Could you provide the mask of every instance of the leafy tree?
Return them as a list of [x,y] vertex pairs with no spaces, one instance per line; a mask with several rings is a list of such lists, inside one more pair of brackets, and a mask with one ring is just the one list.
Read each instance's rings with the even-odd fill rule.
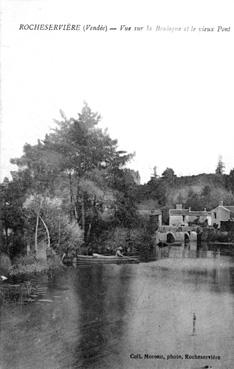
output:
[[234,193],[234,169],[232,169],[229,174],[228,178],[227,179],[227,188],[232,191],[233,195]]
[[132,171],[128,169],[122,169],[117,167],[113,167],[110,171],[110,175],[108,183],[110,187],[114,191],[116,199],[115,206],[115,220],[118,224],[123,226],[130,227],[135,223],[137,216],[136,209],[137,211],[136,204],[136,193],[137,187],[134,176],[132,175]]
[[215,174],[219,175],[223,175],[224,173],[225,166],[222,160],[222,158],[220,155],[218,162],[215,172]]
[[176,177],[174,170],[171,168],[166,168],[164,172],[162,173],[162,177],[166,179],[170,179]]
[[1,220],[3,231],[3,237],[2,242],[1,249],[11,255],[15,253],[20,251],[23,247],[23,241],[22,241],[24,234],[23,232],[25,223],[25,215],[22,206],[26,196],[27,184],[24,179],[22,175],[18,177],[16,175],[11,182],[6,177],[1,185],[0,183],[0,191],[1,213]]
[[162,173],[162,177],[165,182],[170,185],[172,185],[175,181],[176,176],[174,170],[171,168],[166,168],[164,172]]
[[203,210],[203,208],[201,202],[201,198],[198,193],[197,193],[192,190],[190,190],[188,194],[187,201],[186,199],[185,206],[187,208],[192,208],[194,210]]
[[166,198],[167,186],[163,180],[162,178],[156,178],[152,177],[149,182],[143,185],[139,186],[138,187],[136,191],[137,195],[136,194],[137,202],[139,202],[152,199],[153,200],[157,201],[159,206],[164,206],[166,202]]
[[38,231],[39,221],[41,221],[45,229],[47,237],[48,243],[48,248],[50,248],[50,237],[49,230],[41,214],[42,208],[47,206],[46,200],[43,196],[39,195],[31,195],[30,197],[26,199],[25,203],[23,205],[25,208],[34,213],[36,217],[35,234],[35,241],[34,246],[35,244],[35,250],[37,253],[38,247]]
[[[50,194],[54,192],[55,188],[55,180],[60,172],[60,168],[62,160],[62,156],[55,152],[49,149],[44,145],[42,141],[38,140],[37,145],[24,144],[24,153],[22,157],[17,159],[11,159],[11,164],[16,164],[27,179],[30,189],[32,193],[45,193]],[[19,176],[19,172],[14,174]]]
[[47,247],[50,248],[50,246],[57,250],[60,254],[69,249],[77,249],[83,241],[83,233],[79,227],[73,222],[69,222],[68,216],[62,212],[62,199],[54,197],[53,198],[45,197],[38,195],[34,196],[30,195],[22,206],[26,209],[26,226],[27,240],[30,245],[33,240],[35,245],[34,250],[37,251],[38,240],[41,241],[47,240]]
[[201,193],[201,196],[205,198],[209,198],[211,195],[211,189],[209,185],[208,185],[204,186],[204,187]]
[[24,174],[28,176],[30,185],[27,192],[37,198],[44,198],[56,196],[62,198],[64,211],[70,215],[70,221],[75,220],[84,233],[84,241],[88,242],[93,226],[103,209],[105,202],[114,203],[113,207],[118,208],[117,215],[121,213],[120,209],[133,209],[133,198],[127,188],[132,186],[127,184],[127,173],[124,168],[125,164],[132,158],[132,154],[128,154],[124,151],[118,151],[117,140],[111,139],[107,132],[97,127],[101,118],[99,114],[94,112],[85,104],[78,117],[68,119],[61,111],[61,120],[56,122],[58,126],[42,140],[33,146],[26,144],[24,148],[24,153],[21,158],[12,160]]

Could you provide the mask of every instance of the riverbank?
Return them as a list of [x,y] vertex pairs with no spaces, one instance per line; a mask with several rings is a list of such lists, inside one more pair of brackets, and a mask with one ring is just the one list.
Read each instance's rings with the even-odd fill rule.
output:
[[33,256],[23,256],[18,258],[14,260],[14,262],[10,267],[8,272],[8,276],[10,277],[14,276],[27,275],[36,274],[40,273],[47,272],[50,270],[54,270],[56,269],[63,268],[63,265],[61,259],[58,255],[55,255],[51,258],[46,259],[48,260],[38,259]]
[[65,270],[65,266],[63,265],[59,256],[55,255],[47,260],[43,260],[37,259],[32,256],[25,256],[19,257],[14,260],[14,264],[11,265],[8,270],[4,275],[7,279],[0,283],[0,304],[17,303],[28,303],[33,301],[33,296],[35,295],[36,291],[33,285],[33,280],[41,275],[54,275],[58,272]]

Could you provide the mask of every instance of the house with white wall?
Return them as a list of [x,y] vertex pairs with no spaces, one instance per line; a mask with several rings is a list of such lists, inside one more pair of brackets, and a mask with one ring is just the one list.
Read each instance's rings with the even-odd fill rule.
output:
[[221,222],[230,221],[234,221],[234,206],[228,205],[223,206],[223,201],[220,201],[219,205],[211,211],[211,219],[213,227],[215,224],[219,229],[221,225]]
[[169,225],[178,227],[179,226],[187,226],[192,223],[202,223],[207,222],[208,225],[211,225],[211,214],[205,209],[202,211],[197,211],[191,210],[191,208],[187,209],[183,209],[182,204],[176,204],[176,208],[174,209],[169,209]]

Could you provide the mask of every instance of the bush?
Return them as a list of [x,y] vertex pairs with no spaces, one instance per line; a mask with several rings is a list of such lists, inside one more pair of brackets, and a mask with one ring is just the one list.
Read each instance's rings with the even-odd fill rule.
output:
[[153,237],[149,231],[146,227],[135,228],[131,229],[122,227],[118,227],[103,231],[99,237],[94,243],[90,245],[94,252],[104,253],[115,254],[117,248],[121,246],[125,252],[132,253],[137,253],[144,254],[152,248],[153,244]]
[[46,260],[39,260],[34,256],[24,256],[18,257],[14,259],[14,264],[10,267],[9,272],[9,276],[22,275],[33,274],[37,273],[46,272],[50,270],[53,270],[61,267],[62,264],[61,259],[58,255],[53,255],[48,261]]
[[14,258],[13,261],[13,265],[17,266],[18,265],[30,265],[34,264],[38,262],[35,256],[29,255],[27,256],[19,256]]
[[11,262],[9,256],[3,253],[0,256],[0,272],[4,274],[5,273],[7,273],[11,266]]

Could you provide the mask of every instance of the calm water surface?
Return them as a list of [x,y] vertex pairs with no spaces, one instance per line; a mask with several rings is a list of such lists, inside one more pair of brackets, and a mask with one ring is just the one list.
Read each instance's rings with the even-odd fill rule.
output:
[[[212,368],[233,369],[234,364],[234,258],[230,255],[224,255],[217,251],[212,251],[205,247],[198,251],[195,244],[188,247],[175,247],[163,250],[164,256],[155,261],[133,265],[97,265],[75,268],[69,267],[65,273],[51,277],[44,276],[34,282],[39,288],[41,295],[29,304],[11,304],[2,306],[0,313],[0,369],[53,369],[86,368],[97,369],[122,368],[127,369],[176,368],[201,368],[209,364]],[[176,355],[219,355],[221,360],[204,360],[166,359],[169,354]],[[144,354],[163,355],[165,359],[144,359]],[[196,334],[192,336],[192,314],[196,314]]]

